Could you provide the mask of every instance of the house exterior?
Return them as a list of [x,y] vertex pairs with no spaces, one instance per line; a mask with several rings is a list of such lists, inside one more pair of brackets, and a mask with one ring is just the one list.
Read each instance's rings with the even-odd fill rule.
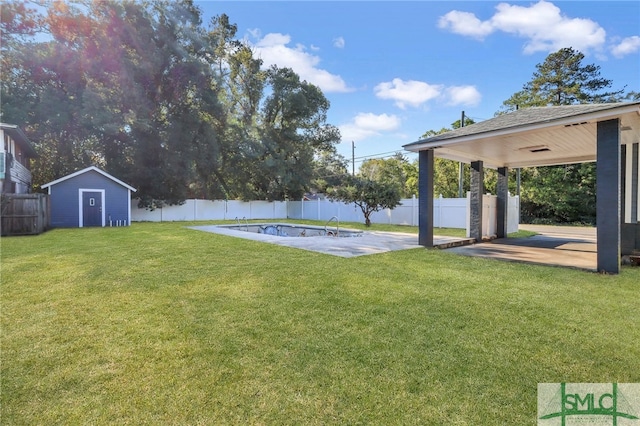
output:
[[131,222],[131,192],[137,190],[95,166],[91,166],[41,186],[43,189],[47,189],[51,199],[51,227],[87,227],[128,226]]
[[31,144],[24,132],[16,125],[0,123],[0,192],[7,194],[23,194],[30,193],[32,180],[31,167],[30,163],[32,158],[36,158],[37,154]]

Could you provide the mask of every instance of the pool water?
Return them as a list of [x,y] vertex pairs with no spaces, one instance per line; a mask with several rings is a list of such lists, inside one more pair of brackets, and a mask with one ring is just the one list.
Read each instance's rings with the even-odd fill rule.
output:
[[278,223],[250,223],[252,224],[230,225],[221,225],[218,227],[232,230],[262,234],[283,237],[355,237],[362,236],[363,232],[358,230],[342,229],[336,226],[324,227],[306,225],[284,224]]

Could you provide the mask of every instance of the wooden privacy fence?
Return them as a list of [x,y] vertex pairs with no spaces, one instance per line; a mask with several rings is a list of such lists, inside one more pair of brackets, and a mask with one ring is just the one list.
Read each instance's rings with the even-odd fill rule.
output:
[[0,222],[2,236],[19,235],[36,235],[41,233],[48,229],[50,222],[50,209],[49,196],[44,194],[2,194]]

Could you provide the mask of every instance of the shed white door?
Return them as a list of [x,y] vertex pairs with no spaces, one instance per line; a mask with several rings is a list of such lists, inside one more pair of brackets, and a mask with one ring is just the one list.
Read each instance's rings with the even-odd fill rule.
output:
[[102,194],[99,192],[83,192],[82,202],[83,204],[83,227],[102,226]]

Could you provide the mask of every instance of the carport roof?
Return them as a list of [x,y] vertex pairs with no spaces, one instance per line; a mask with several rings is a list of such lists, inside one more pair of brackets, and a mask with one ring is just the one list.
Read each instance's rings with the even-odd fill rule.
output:
[[640,102],[623,103],[591,104],[525,108],[403,146],[406,150],[416,152],[433,148],[436,156],[462,162],[483,161],[486,167],[520,167],[591,162],[596,160],[597,122],[618,118],[621,120],[621,144],[640,142]]

